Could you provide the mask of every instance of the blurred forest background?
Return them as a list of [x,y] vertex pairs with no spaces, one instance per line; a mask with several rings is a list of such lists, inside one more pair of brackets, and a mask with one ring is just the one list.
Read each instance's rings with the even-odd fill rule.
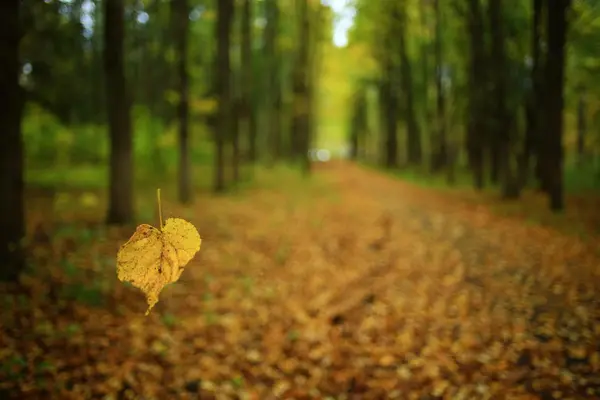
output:
[[[534,285],[538,294],[551,292],[559,280],[579,294],[547,312],[565,316],[563,307],[587,299],[579,279],[594,290],[598,275],[584,266],[596,263],[600,218],[600,5],[595,0],[396,0],[3,0],[0,5],[0,208],[0,249],[3,311],[0,354],[2,389],[37,395],[57,393],[78,395],[144,393],[151,398],[169,393],[241,393],[263,399],[266,393],[287,393],[286,398],[324,398],[346,392],[374,398],[400,389],[440,393],[438,397],[482,392],[469,386],[472,378],[455,382],[436,373],[417,385],[401,386],[403,372],[393,378],[349,369],[338,341],[364,349],[342,332],[364,311],[390,299],[377,297],[389,275],[432,282],[450,270],[462,286],[475,261],[452,263],[453,251],[462,251],[464,236],[470,244],[465,254],[497,252],[497,259],[513,260],[542,281],[514,289],[506,274],[506,286],[494,286],[494,274],[477,277],[490,293],[510,292],[523,299],[525,310],[538,309],[538,300],[523,295]],[[138,222],[157,224],[155,188],[163,188],[166,212],[193,221],[204,240],[197,273],[184,282],[188,289],[169,289],[173,300],[161,300],[153,317],[139,319],[143,303],[133,290],[113,282],[114,255]],[[238,332],[230,344],[245,347],[242,355],[215,350],[206,376],[172,378],[183,344],[203,336],[199,350],[218,342],[224,328]],[[95,355],[64,362],[65,354],[90,339],[89,348],[106,348],[108,336],[128,343],[146,324],[151,324],[135,353]],[[467,231],[465,220],[490,233],[490,244],[518,236],[552,266],[550,276],[516,248],[491,250]],[[262,346],[285,349],[271,358],[248,351],[242,330],[267,333]],[[328,350],[310,351],[315,341],[331,346],[341,367],[314,373],[315,364]],[[526,385],[521,377],[486,389],[489,393],[543,393]],[[586,374],[600,371],[600,351],[587,342],[585,356],[565,356],[564,361],[585,359]],[[400,361],[382,343],[370,353],[383,370]],[[523,366],[521,324],[510,327],[519,354],[496,364]],[[275,326],[252,328],[250,305],[274,316]],[[562,393],[600,395],[600,385],[564,383]],[[106,365],[126,365],[115,380],[98,384],[96,374],[107,376]],[[433,266],[428,277],[412,275],[401,267],[425,264]],[[141,379],[130,376],[134,364],[157,381],[144,388]],[[436,249],[430,265],[418,250],[398,250],[408,245]],[[291,359],[297,360],[284,372],[265,372],[264,367]],[[471,289],[458,289],[438,298],[451,303]],[[600,335],[600,327],[590,315],[585,324],[593,338]],[[66,365],[92,367],[87,373],[61,372]],[[316,319],[338,332],[324,338]],[[151,353],[167,360],[159,367],[144,358]],[[261,371],[242,373],[241,358]],[[242,312],[234,306],[242,298],[251,303]],[[572,276],[565,272],[574,262],[582,270]],[[553,254],[535,250],[554,242]],[[347,38],[338,37],[340,24],[348,27]],[[412,339],[425,327],[413,322]],[[316,316],[302,307],[327,310]],[[296,249],[319,248],[309,256]],[[129,335],[113,327],[126,324]],[[471,377],[459,367],[453,374]],[[408,329],[399,316],[397,329]],[[272,298],[289,299],[275,306]],[[482,328],[470,320],[473,333]],[[237,315],[235,324],[225,315]]]

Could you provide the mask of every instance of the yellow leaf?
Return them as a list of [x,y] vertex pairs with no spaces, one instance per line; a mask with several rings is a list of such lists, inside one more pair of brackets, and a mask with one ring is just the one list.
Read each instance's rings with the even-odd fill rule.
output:
[[117,276],[120,281],[128,281],[144,292],[149,306],[145,314],[148,315],[153,306],[158,302],[158,296],[165,285],[175,282],[179,279],[184,268],[200,249],[201,239],[195,227],[188,221],[177,218],[168,218],[161,230],[147,224],[139,225],[129,241],[122,245],[117,254]]
[[388,355],[390,354],[386,355],[385,355],[380,358],[379,363],[381,366],[386,367],[393,365],[395,362],[396,361],[393,355]]

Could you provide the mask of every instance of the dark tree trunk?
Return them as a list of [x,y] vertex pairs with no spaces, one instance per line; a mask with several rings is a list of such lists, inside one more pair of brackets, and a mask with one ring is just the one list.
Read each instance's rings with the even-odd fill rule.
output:
[[299,38],[297,54],[297,58],[294,66],[293,95],[292,138],[296,148],[293,151],[294,156],[302,159],[307,157],[309,130],[309,89],[308,85],[309,73],[309,34],[308,5],[306,0],[296,0],[296,7],[298,18]]
[[[164,99],[163,95],[166,79],[164,79],[165,71],[163,60],[152,53],[149,49],[155,46],[159,48],[161,56],[170,41],[170,35],[166,35],[165,29],[160,29],[158,33],[154,35],[148,35],[150,43],[145,46],[143,50],[146,58],[154,67],[142,69],[145,77],[142,83],[143,96],[151,116],[158,120],[163,118]],[[155,173],[163,173],[167,168],[160,143],[160,139],[163,134],[162,127],[158,124],[152,124],[149,134],[152,138],[152,149],[147,155],[151,170]],[[156,14],[160,12],[160,0],[155,0],[148,5],[147,12],[151,15]],[[148,65],[144,62],[143,66]]]
[[240,178],[241,151],[240,146],[240,130],[242,126],[241,109],[241,99],[235,95],[232,103],[231,122],[232,157],[232,181],[239,184]]
[[242,85],[243,93],[242,97],[241,114],[246,127],[246,131],[248,135],[248,157],[250,162],[255,162],[257,159],[257,130],[253,98],[254,89],[252,53],[252,22],[253,18],[252,9],[252,0],[243,0],[242,13],[241,35],[242,39],[241,54],[242,73],[243,79]]
[[508,162],[509,154],[509,143],[508,134],[509,124],[506,103],[506,65],[504,53],[504,35],[502,23],[502,5],[501,0],[490,0],[488,7],[491,42],[491,49],[487,67],[489,86],[492,92],[483,98],[488,99],[489,115],[487,126],[487,141],[486,146],[489,156],[489,177],[492,184],[498,184],[505,168],[510,166]]
[[397,166],[397,149],[398,145],[397,140],[397,98],[393,88],[393,68],[390,64],[387,69],[383,84],[383,105],[385,112],[385,135],[386,139],[385,154],[385,166],[388,168],[393,168]]
[[185,204],[192,201],[192,185],[189,149],[189,80],[187,68],[188,45],[189,8],[187,0],[173,0],[172,6],[175,42],[177,58],[177,74],[179,79],[178,84],[179,101],[177,111],[179,126],[179,201]]
[[0,267],[0,280],[7,281],[16,281],[24,266],[24,251],[22,247],[22,240],[25,234],[24,195],[24,154],[21,127],[22,110],[24,97],[19,85],[20,64],[19,59],[20,25],[19,0],[5,0],[0,3],[0,153],[0,190],[2,194],[0,201],[2,212],[0,219],[0,259],[3,263]]
[[322,14],[324,7],[318,2],[313,3],[309,0],[307,0],[306,12],[303,23],[306,37],[309,41],[307,61],[307,101],[308,105],[307,124],[308,125],[306,138],[305,149],[303,160],[303,170],[305,175],[310,173],[312,164],[308,154],[309,149],[312,145],[316,130],[315,117],[315,91],[316,87],[315,72],[315,66],[320,65],[320,60],[319,43],[322,39],[322,27],[324,26]]
[[358,132],[356,127],[353,126],[349,129],[351,129],[350,140],[350,150],[349,155],[351,160],[356,161],[358,160],[359,145],[358,140]]
[[279,8],[276,0],[266,0],[265,5],[267,21],[264,31],[264,56],[266,60],[267,70],[266,74],[267,86],[265,95],[266,99],[266,116],[265,114],[267,136],[270,150],[269,164],[278,161],[281,157],[281,114],[282,104],[280,70],[280,55],[277,40],[279,29]]
[[359,155],[364,153],[364,140],[367,127],[366,104],[366,92],[365,88],[360,88],[355,95],[353,102],[353,109],[350,130],[350,155],[353,160],[358,159]]
[[416,117],[414,103],[414,94],[412,78],[412,70],[409,58],[408,59],[406,40],[406,18],[405,14],[406,10],[402,10],[400,14],[400,28],[399,33],[401,68],[402,87],[405,98],[405,113],[407,133],[407,154],[408,164],[417,165],[421,164],[422,155],[421,140],[418,122]]
[[492,134],[497,129],[493,128],[488,131],[489,135],[487,142],[487,147],[489,151],[489,157],[490,167],[489,174],[490,182],[495,185],[499,183],[499,180],[502,166],[501,165],[502,160],[501,147],[502,145],[499,141],[497,137]]
[[[431,47],[429,41],[422,41],[420,48],[420,57],[421,78],[422,82],[419,89],[422,100],[422,115],[423,119],[421,127],[423,132],[426,132],[431,143],[431,149],[435,148],[435,126],[432,127],[430,122],[432,118],[432,110],[430,106],[429,100],[430,73],[429,52]],[[426,12],[428,5],[426,2],[420,2],[419,4],[420,24],[422,30],[429,31],[429,24],[426,16]]]
[[385,78],[382,77],[377,83],[378,113],[378,129],[383,134],[379,136],[379,140],[376,144],[377,148],[376,155],[377,153],[377,160],[378,164],[384,167],[387,166],[388,158],[387,152],[388,134],[388,122],[387,98],[388,96]]
[[445,112],[445,96],[443,88],[442,74],[443,62],[442,35],[442,25],[440,7],[440,0],[435,0],[434,4],[436,20],[435,25],[435,58],[436,72],[435,76],[436,96],[435,140],[433,142],[433,152],[432,169],[435,173],[448,164],[448,152],[446,135]]
[[479,0],[469,0],[469,7],[468,24],[470,40],[469,81],[468,117],[467,134],[467,149],[470,167],[473,173],[475,188],[482,189],[485,183],[484,178],[484,151],[487,139],[485,117],[487,110],[485,105],[487,96],[486,89],[487,84],[486,79],[487,72],[486,71],[487,63],[485,51],[484,36],[484,29],[482,12]]
[[585,139],[587,127],[586,120],[586,107],[585,94],[580,92],[579,96],[577,110],[577,148],[578,162],[581,163],[584,161],[585,155]]
[[[541,83],[540,79],[541,65],[540,49],[541,31],[541,20],[543,0],[532,0],[533,16],[531,38],[531,52],[532,63],[530,75],[530,79],[531,85],[529,89],[526,107],[526,126],[525,139],[523,151],[519,164],[519,174],[520,186],[524,187],[527,183],[530,173],[530,165],[538,150],[537,139],[539,135],[539,121],[541,113]],[[538,170],[536,161],[536,174],[539,178]]]
[[106,81],[107,105],[110,141],[110,168],[109,201],[107,220],[108,224],[123,224],[133,222],[133,165],[132,142],[132,125],[130,113],[131,102],[126,83],[124,60],[124,37],[125,33],[124,20],[124,0],[105,0],[105,26],[104,33],[105,37],[104,62]]
[[557,0],[548,3],[547,33],[548,37],[548,51],[546,67],[546,106],[545,113],[547,124],[545,137],[544,172],[547,176],[548,192],[551,211],[560,211],[564,208],[563,187],[563,150],[562,143],[564,98],[563,93],[564,85],[565,51],[567,28],[567,12],[570,6],[570,0]]
[[231,109],[231,95],[230,82],[231,78],[230,63],[230,37],[232,25],[234,9],[234,5],[233,0],[219,0],[217,10],[216,37],[217,35],[217,55],[215,76],[216,78],[216,89],[218,100],[217,131],[215,136],[216,152],[214,174],[214,188],[215,192],[221,192],[225,190],[225,178],[224,174],[225,164],[225,145],[230,133]]
[[492,103],[491,112],[492,128],[490,133],[496,144],[497,151],[492,153],[493,160],[495,156],[502,187],[502,197],[507,198],[515,198],[519,195],[518,188],[511,169],[511,138],[509,133],[513,127],[511,121],[515,119],[509,112],[506,102],[508,81],[505,48],[505,37],[503,7],[502,0],[489,0],[489,16],[491,39],[491,49],[490,66],[492,89]]
[[544,164],[545,141],[543,138],[547,124],[545,116],[545,69],[547,61],[547,55],[541,45],[542,39],[545,35],[544,22],[544,17],[547,12],[547,5],[545,0],[534,0],[532,44],[533,65],[532,74],[532,83],[533,89],[531,111],[531,119],[530,123],[531,129],[530,139],[535,159],[534,172],[540,188],[546,192],[548,187]]

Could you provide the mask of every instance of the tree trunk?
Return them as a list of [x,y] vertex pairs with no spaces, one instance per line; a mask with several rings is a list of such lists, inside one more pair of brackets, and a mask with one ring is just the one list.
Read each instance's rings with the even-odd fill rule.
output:
[[385,119],[386,129],[385,133],[386,137],[385,156],[385,166],[388,168],[393,168],[397,166],[397,99],[393,89],[393,69],[391,65],[387,69],[384,83],[383,84],[383,100],[384,98],[383,106],[385,110]]
[[[430,81],[429,68],[430,70],[429,59],[430,43],[427,41],[422,41],[420,48],[420,59],[421,77],[422,83],[419,90],[422,98],[422,131],[428,133],[430,142],[430,156],[433,158],[432,154],[435,147],[435,135],[436,127],[431,125],[430,121],[432,120],[432,112],[429,101],[429,91]],[[424,2],[420,2],[419,5],[419,22],[420,28],[426,32],[429,32],[429,25],[426,15],[428,4]]]
[[544,164],[545,141],[543,137],[547,124],[545,116],[545,92],[544,77],[547,60],[547,51],[543,50],[541,45],[543,36],[545,36],[544,21],[544,14],[547,13],[547,5],[545,0],[534,0],[534,4],[532,44],[533,64],[532,74],[533,96],[532,112],[530,124],[532,128],[530,141],[531,139],[533,150],[535,157],[534,172],[540,187],[543,191],[547,191],[548,184]]
[[412,70],[409,58],[408,59],[406,40],[406,18],[405,14],[406,10],[400,10],[400,22],[399,38],[400,50],[402,87],[405,97],[405,113],[407,132],[407,154],[408,164],[417,165],[421,164],[422,154],[421,141],[419,127],[415,112],[414,101],[414,95],[412,79]]
[[367,119],[366,110],[367,106],[366,101],[366,88],[362,87],[355,93],[353,100],[353,104],[352,117],[350,127],[350,158],[356,161],[360,155],[364,154],[365,150],[364,147],[364,140],[366,135],[367,125]]
[[292,136],[293,142],[297,148],[293,149],[293,154],[302,161],[307,156],[309,135],[309,94],[308,82],[309,76],[309,45],[310,41],[309,34],[308,7],[307,0],[296,0],[296,7],[298,19],[299,37],[296,62],[294,66],[293,97],[294,100],[292,124]]
[[488,100],[489,112],[486,148],[489,154],[489,175],[490,181],[493,185],[498,184],[506,168],[510,167],[509,161],[510,153],[508,133],[509,125],[506,103],[506,67],[504,45],[504,35],[502,23],[502,0],[490,0],[488,4],[489,24],[491,42],[488,69],[491,92],[484,97]]
[[231,127],[230,123],[231,117],[231,94],[230,83],[231,79],[230,62],[230,37],[232,25],[234,9],[234,5],[233,0],[219,0],[217,10],[216,37],[217,35],[217,55],[215,76],[216,78],[216,89],[218,100],[217,130],[215,137],[216,152],[214,174],[214,188],[215,192],[221,192],[225,190],[225,179],[224,175],[225,163],[225,148],[226,140],[229,136]]
[[270,150],[270,154],[269,163],[272,164],[281,158],[281,114],[282,102],[280,80],[279,50],[277,44],[277,40],[279,29],[279,11],[277,0],[266,0],[265,4],[267,20],[264,32],[264,55],[266,60],[267,70],[266,107],[266,116],[265,114],[267,136]]
[[515,117],[510,115],[506,102],[508,77],[507,73],[505,49],[505,38],[503,8],[502,0],[489,0],[489,15],[491,39],[491,48],[490,67],[492,87],[492,102],[491,117],[493,125],[490,133],[494,140],[497,150],[492,153],[492,160],[496,157],[498,172],[502,187],[502,197],[507,198],[515,198],[519,196],[518,187],[511,171],[510,132],[513,127],[512,121]]
[[[530,166],[532,159],[537,160],[537,155],[539,148],[538,142],[541,108],[542,103],[540,74],[541,70],[540,44],[541,36],[541,20],[543,0],[532,0],[533,16],[531,38],[531,44],[532,64],[530,74],[531,87],[529,89],[526,107],[526,127],[524,148],[519,168],[519,174],[520,186],[523,187],[527,184],[530,172]],[[540,177],[539,172],[538,163],[536,160],[536,177]]]
[[486,84],[486,71],[487,63],[484,44],[484,28],[481,8],[479,0],[469,0],[469,8],[468,23],[470,42],[469,77],[469,92],[467,138],[467,148],[470,167],[473,173],[474,185],[476,189],[482,189],[484,185],[484,150],[487,138],[485,126],[485,117],[486,109],[485,105],[487,93],[485,92]]
[[[352,124],[350,128],[350,144],[349,142],[350,147],[349,156],[351,160],[356,161],[358,160],[359,145],[358,136],[358,131],[357,127]],[[354,115],[352,119],[354,121],[356,117]]]
[[442,77],[443,68],[442,28],[441,23],[440,0],[435,0],[434,4],[435,8],[435,58],[436,72],[435,76],[436,98],[435,138],[432,151],[433,153],[432,169],[435,173],[448,164],[448,149],[446,136],[445,111],[445,102]]
[[495,185],[499,183],[502,166],[501,164],[503,155],[501,153],[502,149],[501,148],[502,144],[499,142],[497,137],[492,134],[497,129],[493,128],[488,131],[489,135],[487,142],[487,146],[489,153],[489,157],[490,167],[489,174],[490,182]]
[[563,187],[563,152],[562,143],[564,98],[563,94],[564,84],[565,50],[567,27],[567,12],[570,6],[570,0],[557,0],[548,3],[548,17],[547,21],[548,49],[546,68],[546,105],[545,114],[547,122],[545,142],[546,146],[544,166],[548,181],[548,192],[551,211],[559,212],[564,208]]
[[388,97],[386,80],[383,76],[377,83],[377,93],[378,115],[378,129],[382,134],[378,136],[378,141],[376,144],[377,152],[376,150],[378,164],[384,167],[388,166],[388,155],[387,151],[388,135],[388,120],[387,99]]
[[[308,107],[307,124],[308,124],[305,148],[303,168],[305,174],[310,174],[312,165],[311,160],[308,156],[308,152],[312,145],[316,130],[315,115],[315,111],[317,104],[315,94],[317,79],[317,70],[321,64],[322,57],[319,44],[323,38],[322,31],[322,27],[324,26],[323,15],[324,6],[320,3],[307,0],[307,9],[304,20],[304,28],[307,33],[306,36],[309,40],[307,63],[307,74],[308,79],[307,84],[307,95]],[[311,29],[311,23],[313,24]]]
[[[239,183],[240,179],[241,152],[240,145],[240,129],[242,128],[241,101],[240,97],[234,95],[232,103],[231,120],[231,130],[232,152],[232,179],[234,183]],[[236,80],[232,79],[232,83]]]
[[243,0],[242,13],[241,34],[242,40],[241,53],[241,65],[243,79],[242,86],[242,98],[241,113],[242,119],[246,128],[248,143],[248,157],[250,162],[256,162],[257,158],[257,130],[253,98],[254,87],[253,74],[252,49],[252,23],[253,19],[252,8],[252,0]]
[[[147,62],[152,63],[153,68],[144,68],[148,65],[145,61],[142,66],[144,75],[144,79],[141,84],[143,91],[144,100],[148,106],[149,113],[152,121],[162,121],[163,117],[164,99],[163,93],[164,89],[165,79],[163,79],[165,69],[162,60],[149,50],[155,46],[162,51],[158,54],[162,54],[166,48],[166,43],[170,41],[171,35],[167,36],[164,29],[160,29],[156,35],[148,35],[150,43],[147,43],[143,50]],[[152,148],[145,157],[150,166],[150,171],[156,174],[164,173],[167,168],[163,154],[163,150],[160,146],[160,138],[164,133],[161,124],[156,124],[152,123],[150,127],[149,135],[152,139]],[[155,0],[148,5],[147,11],[150,15],[154,15],[160,12],[159,0]],[[153,28],[158,30],[158,26],[153,25]]]
[[586,121],[586,110],[585,93],[581,92],[579,95],[577,111],[577,147],[578,163],[583,163],[585,156],[585,139],[587,126]]
[[124,60],[124,37],[125,33],[124,20],[124,0],[105,0],[105,31],[104,65],[106,80],[107,106],[110,142],[110,168],[109,201],[107,220],[108,224],[123,224],[133,222],[133,180],[132,125],[130,113],[131,102],[126,84]]
[[2,212],[0,219],[0,259],[3,263],[0,267],[0,280],[7,281],[16,281],[24,266],[24,251],[22,247],[22,240],[25,234],[24,195],[24,154],[21,130],[21,121],[24,97],[19,86],[20,62],[19,58],[20,26],[19,0],[5,0],[0,3],[0,128],[2,132],[0,136],[0,190],[2,194],[0,201]]
[[186,0],[172,0],[172,6],[175,42],[177,58],[177,65],[179,101],[177,111],[179,126],[179,172],[178,176],[179,186],[179,198],[180,202],[186,204],[192,202],[192,185],[189,149],[189,80],[187,68],[188,46],[189,7]]

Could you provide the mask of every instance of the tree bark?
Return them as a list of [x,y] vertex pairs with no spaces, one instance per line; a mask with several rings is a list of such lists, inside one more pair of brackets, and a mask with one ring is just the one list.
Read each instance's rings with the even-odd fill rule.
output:
[[548,8],[545,0],[534,0],[533,31],[532,39],[533,67],[532,74],[533,96],[532,112],[530,125],[532,126],[531,138],[530,138],[535,156],[535,175],[540,187],[543,191],[547,191],[548,184],[544,165],[545,141],[543,137],[547,124],[545,116],[545,87],[544,83],[547,60],[547,50],[542,49],[541,43],[542,39],[545,35],[544,22],[544,18]]
[[406,10],[400,10],[399,21],[400,27],[399,31],[400,57],[401,62],[400,67],[402,82],[402,87],[405,98],[404,99],[405,113],[407,133],[406,137],[407,141],[407,159],[409,164],[416,165],[420,165],[422,158],[422,153],[420,132],[418,123],[415,112],[414,99],[414,93],[412,79],[412,67],[407,53],[406,34]]
[[192,185],[189,140],[189,78],[187,69],[188,47],[189,8],[187,0],[172,0],[172,6],[175,42],[177,58],[177,67],[179,100],[177,110],[179,126],[179,167],[178,171],[179,193],[179,198],[180,202],[186,204],[192,202]]
[[476,189],[482,189],[485,183],[484,176],[484,151],[487,137],[486,132],[485,117],[486,109],[485,105],[487,92],[485,94],[486,82],[486,68],[487,66],[484,42],[484,28],[481,8],[479,0],[469,0],[468,23],[470,42],[469,77],[468,123],[467,130],[467,149],[470,167],[473,173],[474,185]]
[[271,155],[268,163],[273,164],[281,158],[281,115],[282,103],[280,73],[280,55],[277,40],[279,29],[279,8],[276,0],[266,0],[265,4],[267,20],[264,32],[264,54],[267,66],[267,86],[265,95],[266,99],[266,116],[265,114],[267,136]]
[[385,112],[385,133],[386,137],[385,156],[385,166],[388,168],[393,168],[397,166],[397,149],[398,145],[397,134],[397,98],[393,89],[393,67],[389,65],[384,77],[383,88],[383,105]]
[[585,156],[585,139],[587,127],[586,118],[586,107],[585,94],[582,89],[580,94],[579,94],[577,110],[577,149],[578,163],[583,163]]
[[[422,98],[422,109],[421,113],[422,119],[421,127],[423,132],[427,132],[430,143],[430,156],[432,160],[436,141],[436,130],[435,123],[432,126],[431,121],[435,122],[434,113],[436,112],[431,109],[429,100],[430,74],[429,52],[431,47],[430,43],[427,41],[422,41],[420,48],[420,67],[422,70],[420,75],[422,82],[419,88],[420,95]],[[420,28],[428,32],[429,30],[429,24],[426,16],[428,5],[426,2],[419,2],[419,22]],[[434,60],[434,70],[435,68],[435,58]]]
[[442,78],[443,68],[442,28],[440,5],[440,0],[435,0],[434,4],[435,10],[435,58],[436,72],[435,76],[436,96],[435,138],[433,145],[433,152],[432,169],[435,173],[447,165],[448,159],[448,152],[446,135],[445,112],[445,97]]
[[366,87],[361,87],[355,94],[353,100],[353,104],[352,117],[350,127],[350,155],[351,159],[356,160],[365,153],[364,139],[365,139],[367,127],[367,119],[366,110],[367,106],[366,101]]
[[132,125],[130,113],[131,102],[127,88],[124,61],[124,38],[125,34],[124,19],[124,0],[104,0],[105,31],[104,65],[106,80],[107,106],[110,142],[110,168],[109,201],[107,220],[108,224],[125,224],[133,221],[133,170],[132,137]]
[[506,61],[504,20],[502,0],[489,0],[489,16],[491,39],[491,48],[490,67],[492,87],[492,110],[491,117],[493,123],[491,131],[497,149],[495,153],[497,158],[499,179],[501,177],[502,197],[507,198],[517,198],[519,194],[519,189],[511,168],[511,131],[514,127],[514,116],[509,112],[506,101],[508,89],[508,81]]
[[520,186],[525,186],[529,178],[531,161],[535,161],[535,170],[537,179],[541,178],[539,163],[539,143],[538,145],[542,111],[542,92],[543,88],[541,84],[542,59],[541,54],[540,44],[542,32],[542,20],[543,0],[532,0],[533,14],[531,38],[531,54],[532,62],[530,74],[530,78],[531,86],[529,90],[526,108],[526,125],[525,142],[521,161],[520,162]]
[[293,108],[292,129],[292,142],[296,148],[293,151],[294,156],[302,161],[304,157],[307,157],[308,147],[309,127],[309,81],[309,47],[310,39],[309,34],[308,5],[307,0],[296,0],[296,8],[298,17],[299,39],[297,53],[297,58],[294,66],[293,93],[294,104]]
[[[231,108],[231,124],[232,164],[232,179],[234,183],[239,183],[240,179],[241,152],[240,145],[240,129],[242,128],[241,101],[239,95],[234,95],[233,98]],[[235,79],[232,75],[232,83]]]
[[242,13],[241,35],[242,37],[241,56],[242,72],[243,78],[242,87],[243,91],[241,116],[245,122],[246,129],[248,136],[248,156],[250,162],[256,162],[257,158],[257,129],[253,97],[254,89],[252,51],[252,33],[251,24],[253,19],[252,8],[252,0],[243,0]]
[[25,234],[24,189],[24,155],[21,122],[24,97],[19,85],[20,62],[19,57],[19,44],[21,35],[20,26],[20,0],[5,0],[0,3],[0,156],[0,204],[2,211],[0,218],[0,259],[2,263],[0,270],[0,280],[7,281],[16,281],[24,266],[24,252],[22,246],[22,240]]
[[231,32],[234,9],[234,5],[233,0],[219,0],[217,10],[216,37],[217,35],[217,55],[215,76],[216,78],[216,89],[218,100],[217,130],[215,137],[216,152],[214,174],[214,188],[215,192],[221,192],[225,190],[225,179],[224,175],[225,163],[225,145],[230,132],[231,106],[231,98],[230,79],[231,81],[230,50]]
[[549,201],[551,210],[557,212],[564,208],[563,177],[563,147],[562,147],[564,99],[563,93],[564,89],[565,51],[567,28],[567,12],[570,6],[570,0],[557,0],[548,3],[547,33],[548,37],[548,50],[546,68],[546,106],[545,113],[547,122],[545,142],[544,166],[546,169]]

